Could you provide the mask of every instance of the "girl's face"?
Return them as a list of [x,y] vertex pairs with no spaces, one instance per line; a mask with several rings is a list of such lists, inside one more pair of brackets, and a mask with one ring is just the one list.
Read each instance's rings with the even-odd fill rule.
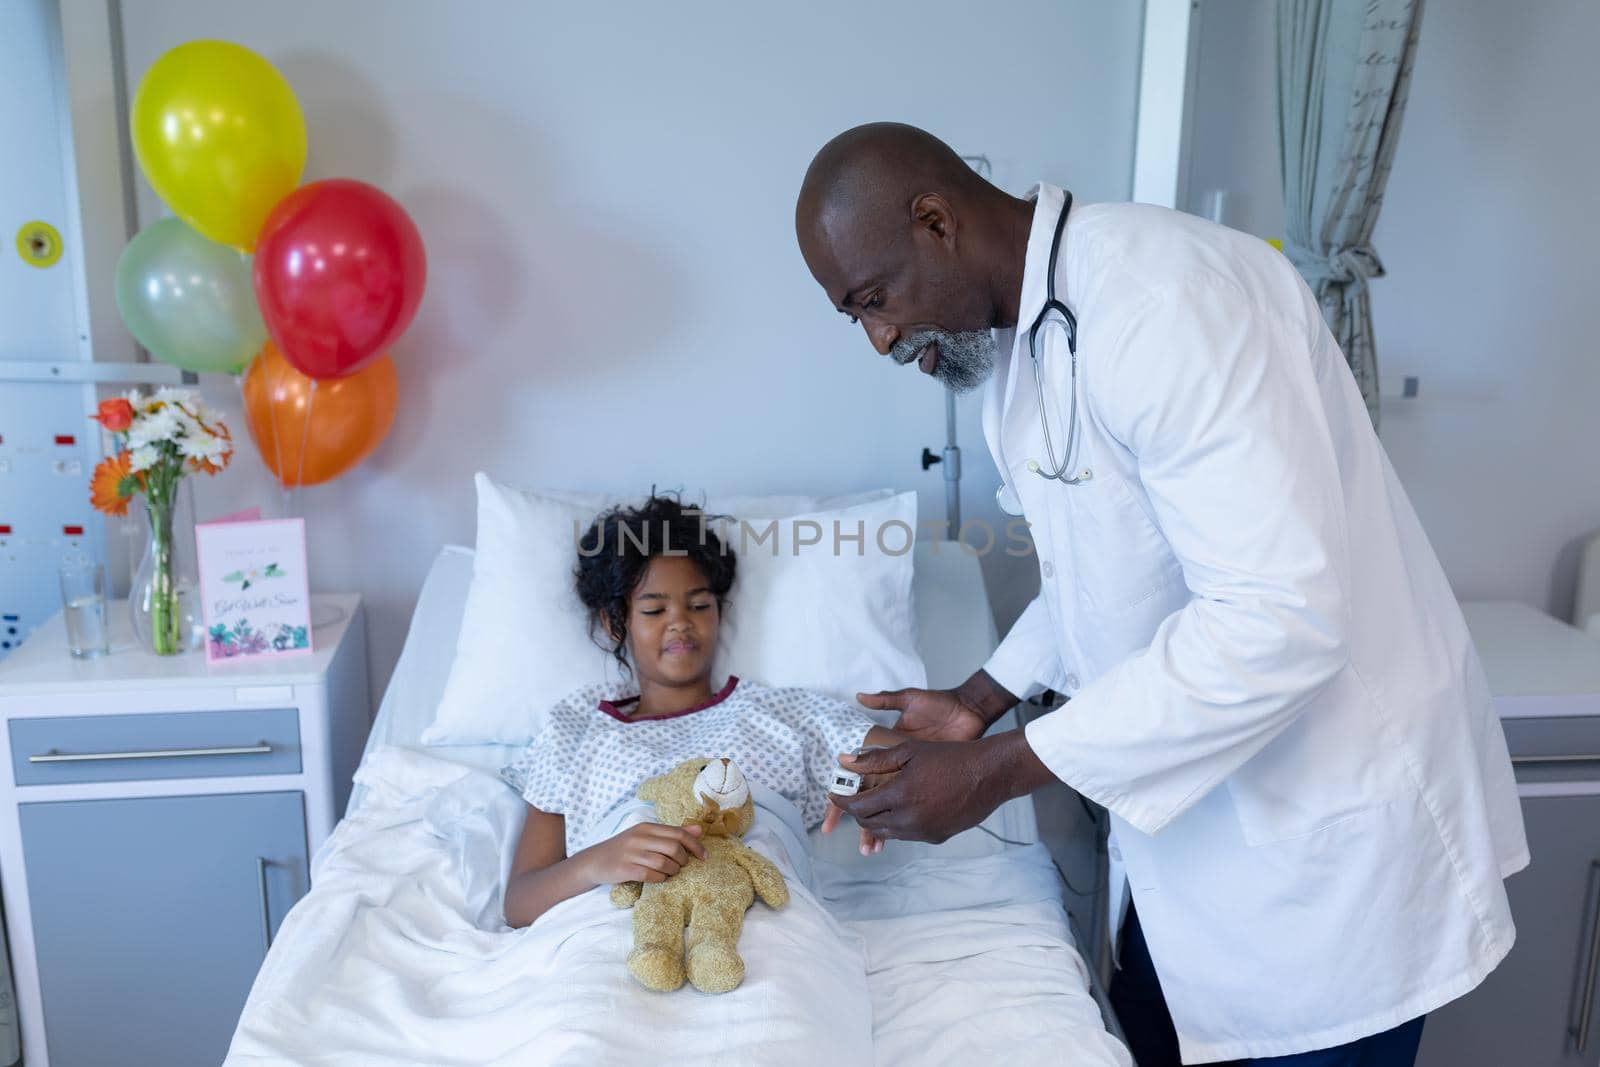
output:
[[717,600],[699,566],[683,556],[658,556],[652,559],[629,603],[628,644],[632,662],[641,679],[675,687],[688,685],[709,676],[718,639],[720,613]]

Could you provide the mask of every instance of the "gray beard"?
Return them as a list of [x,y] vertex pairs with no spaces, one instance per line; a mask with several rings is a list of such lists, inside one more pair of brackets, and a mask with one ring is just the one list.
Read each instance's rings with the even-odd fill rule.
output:
[[972,392],[986,381],[993,372],[997,357],[997,349],[991,332],[987,330],[953,332],[941,330],[927,330],[901,339],[891,348],[890,357],[902,366],[916,359],[930,342],[938,345],[938,361],[932,376],[952,392],[960,395]]

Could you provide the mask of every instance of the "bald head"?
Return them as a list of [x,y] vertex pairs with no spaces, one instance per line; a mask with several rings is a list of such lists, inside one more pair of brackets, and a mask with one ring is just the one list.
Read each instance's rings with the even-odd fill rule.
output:
[[[1006,287],[1019,288],[1032,205],[1008,196],[978,175],[949,145],[921,129],[898,123],[876,123],[852,128],[829,141],[815,156],[803,179],[796,206],[796,233],[806,264],[837,310],[862,323],[875,349],[901,363],[914,362],[952,388],[972,388],[990,369],[984,362],[991,327],[1005,324]],[[973,354],[963,368],[963,353]]]
[[926,131],[900,123],[872,123],[850,129],[830,140],[815,156],[804,177],[796,208],[796,227],[799,234],[818,226],[872,224],[897,215],[905,217],[919,194],[938,193],[955,203],[980,195],[982,189],[992,189],[952,148]]

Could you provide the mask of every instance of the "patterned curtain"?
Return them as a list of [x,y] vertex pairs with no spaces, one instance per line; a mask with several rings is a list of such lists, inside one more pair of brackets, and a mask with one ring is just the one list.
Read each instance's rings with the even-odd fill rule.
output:
[[1371,244],[1409,90],[1424,0],[1280,0],[1277,13],[1279,138],[1286,214],[1285,251],[1317,296],[1324,315],[1349,364],[1376,428],[1378,421],[1378,374],[1367,281],[1385,273]]

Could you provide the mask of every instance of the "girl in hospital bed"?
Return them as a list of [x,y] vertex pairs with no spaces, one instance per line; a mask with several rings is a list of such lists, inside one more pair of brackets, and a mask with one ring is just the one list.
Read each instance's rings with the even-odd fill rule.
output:
[[[730,675],[714,689],[712,669],[720,622],[735,577],[736,559],[700,515],[670,498],[653,496],[640,508],[617,507],[600,515],[580,540],[576,574],[578,595],[589,612],[591,632],[614,655],[637,689],[625,698],[615,685],[586,686],[554,706],[539,736],[500,775],[527,800],[526,819],[504,895],[505,920],[513,927],[525,927],[558,903],[600,885],[629,881],[662,882],[692,857],[705,858],[698,828],[641,823],[595,843],[591,842],[604,817],[644,781],[694,756],[730,756],[750,779],[773,790],[798,807],[807,829],[822,822],[828,807],[826,790],[839,754],[900,739],[852,706],[802,688],[773,689]],[[863,852],[882,846],[863,835]]]

